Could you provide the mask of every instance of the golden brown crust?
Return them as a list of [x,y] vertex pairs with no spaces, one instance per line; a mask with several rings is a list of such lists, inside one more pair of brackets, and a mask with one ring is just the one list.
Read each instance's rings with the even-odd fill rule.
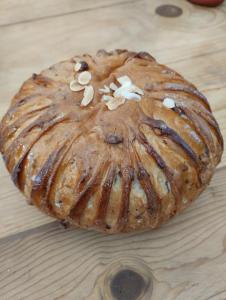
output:
[[[99,50],[96,56],[84,55],[57,64],[27,80],[13,99],[11,106],[0,124],[0,148],[8,170],[11,174],[14,182],[32,203],[48,214],[77,226],[95,229],[112,233],[151,228],[155,228],[186,207],[200,194],[209,182],[217,165],[221,159],[223,148],[223,140],[217,123],[212,114],[207,99],[190,83],[177,73],[162,65],[158,64],[150,54],[143,52],[138,53],[121,50],[110,52]],[[117,81],[118,77],[128,75],[134,84],[144,91],[141,102],[127,101],[115,110],[110,112],[102,100],[98,89]],[[74,77],[74,65],[77,60],[83,60],[82,70],[88,70],[92,75],[91,83],[94,88],[94,99],[87,107],[81,107],[82,92],[72,92],[68,85]],[[163,100],[168,97],[175,101],[176,106],[170,109],[163,105]]]

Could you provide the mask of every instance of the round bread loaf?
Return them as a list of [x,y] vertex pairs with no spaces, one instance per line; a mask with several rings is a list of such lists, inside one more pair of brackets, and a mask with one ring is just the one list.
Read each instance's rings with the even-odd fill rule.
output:
[[116,50],[110,53],[100,49],[95,56],[85,54],[56,64],[27,80],[13,99],[10,107],[0,124],[0,148],[7,168],[14,182],[30,202],[49,215],[73,225],[113,233],[156,228],[189,205],[207,186],[222,155],[223,141],[218,125],[212,114],[208,101],[195,87],[176,72],[163,65],[157,63],[152,56],[144,52],[135,53],[124,50]]

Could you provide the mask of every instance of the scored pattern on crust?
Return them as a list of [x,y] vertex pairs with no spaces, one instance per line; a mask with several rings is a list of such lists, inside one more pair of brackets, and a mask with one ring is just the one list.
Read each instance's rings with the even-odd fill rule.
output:
[[[223,141],[218,125],[211,112],[208,101],[194,86],[183,79],[180,75],[166,67],[157,63],[153,57],[144,52],[136,53],[123,50],[108,52],[101,50],[94,57],[87,55],[82,56],[82,61],[87,64],[92,75],[91,83],[95,91],[94,100],[86,107],[79,107],[83,92],[72,92],[68,86],[73,76],[76,58],[57,64],[37,75],[35,74],[25,82],[13,100],[10,108],[2,120],[0,127],[0,148],[6,165],[15,184],[40,209],[53,216],[79,226],[94,228],[111,233],[139,229],[154,228],[185,208],[204,188],[209,182],[216,166],[219,162],[223,151]],[[109,111],[102,101],[98,90],[124,75],[131,76],[135,85],[144,90],[141,102],[127,102],[113,111]],[[173,99],[176,107],[170,109],[164,106],[163,102],[166,97]]]

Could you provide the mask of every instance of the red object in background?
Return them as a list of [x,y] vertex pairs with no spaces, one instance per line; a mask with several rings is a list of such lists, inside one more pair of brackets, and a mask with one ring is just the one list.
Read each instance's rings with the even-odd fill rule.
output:
[[215,6],[219,5],[225,1],[223,0],[188,0],[191,2],[195,4],[203,5],[208,6]]

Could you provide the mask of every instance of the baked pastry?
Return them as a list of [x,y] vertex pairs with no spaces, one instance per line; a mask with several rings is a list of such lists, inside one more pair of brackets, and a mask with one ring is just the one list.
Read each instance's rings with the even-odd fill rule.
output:
[[217,123],[211,112],[210,106],[205,96],[179,74],[165,66],[157,63],[152,56],[144,52],[135,53],[124,50],[116,50],[110,53],[100,49],[95,56],[83,55],[56,64],[27,80],[13,99],[10,108],[2,120],[0,130],[0,148],[7,168],[17,186],[33,204],[49,215],[79,227],[96,229],[109,233],[126,232],[157,227],[189,205],[204,189],[210,181],[215,169],[221,158],[223,149],[223,140]]

